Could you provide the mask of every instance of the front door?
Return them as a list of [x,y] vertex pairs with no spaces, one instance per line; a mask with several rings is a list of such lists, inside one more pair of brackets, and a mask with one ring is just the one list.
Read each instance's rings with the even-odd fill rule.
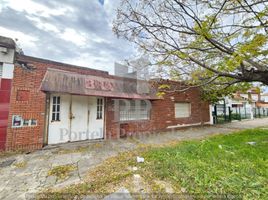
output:
[[89,110],[89,119],[88,128],[89,138],[87,139],[98,139],[103,138],[103,133],[104,115],[104,99],[99,97],[90,97],[88,102]]
[[89,118],[88,113],[89,115],[90,111],[88,107],[88,97],[80,96],[72,96],[71,99],[71,121],[70,119],[71,126],[70,131],[71,129],[70,141],[76,141],[89,139],[88,136],[88,130]]
[[64,143],[69,141],[69,128],[70,130],[69,118],[70,100],[71,96],[69,95],[51,95],[50,102],[50,114],[49,119],[48,140],[48,144]]
[[48,144],[52,144],[63,143],[71,141],[78,141],[90,139],[99,139],[103,138],[103,125],[104,121],[103,118],[104,102],[103,98],[99,97],[93,97],[73,95],[63,95],[51,94],[50,105],[49,127],[48,132]]

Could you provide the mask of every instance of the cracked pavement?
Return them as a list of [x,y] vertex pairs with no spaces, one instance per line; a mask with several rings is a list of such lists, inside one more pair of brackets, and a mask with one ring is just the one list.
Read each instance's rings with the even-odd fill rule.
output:
[[[146,135],[140,135],[134,138],[130,138],[114,140],[98,141],[87,141],[63,144],[54,146],[48,146],[44,149],[35,151],[29,154],[19,154],[0,158],[0,199],[5,199],[9,200],[18,199],[33,199],[36,193],[41,190],[52,187],[57,188],[65,187],[71,184],[82,182],[89,170],[100,164],[106,159],[110,157],[115,156],[119,153],[137,148],[139,144],[161,144],[173,141],[176,141],[192,139],[200,139],[211,135],[220,134],[226,134],[239,129],[244,129],[264,126],[268,126],[268,118],[262,118],[264,119],[259,119],[236,122],[221,125],[200,127],[190,128],[162,133]],[[67,178],[63,180],[59,179],[55,176],[49,176],[48,173],[53,167],[65,165],[70,165],[70,163],[77,166],[75,170],[71,172]],[[9,164],[1,166],[4,162]]]

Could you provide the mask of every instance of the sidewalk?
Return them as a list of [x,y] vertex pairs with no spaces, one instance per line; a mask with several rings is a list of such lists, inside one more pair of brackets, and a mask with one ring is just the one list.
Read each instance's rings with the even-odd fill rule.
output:
[[[71,184],[81,182],[88,171],[108,158],[122,152],[135,149],[139,144],[162,144],[170,142],[194,139],[199,139],[218,134],[227,134],[239,130],[266,126],[268,128],[268,118],[264,118],[262,119],[257,119],[230,123],[221,125],[189,128],[182,130],[171,131],[166,133],[157,134],[141,135],[134,138],[91,142],[87,141],[67,144],[55,146],[41,150],[28,154],[24,154],[16,155],[1,159],[0,164],[4,161],[10,161],[10,163],[5,166],[0,167],[1,174],[0,177],[0,199],[25,199],[28,194],[35,193],[49,187],[64,187]],[[76,168],[72,171],[69,178],[65,180],[59,180],[54,176],[48,176],[48,172],[55,166],[67,165],[71,164]]]

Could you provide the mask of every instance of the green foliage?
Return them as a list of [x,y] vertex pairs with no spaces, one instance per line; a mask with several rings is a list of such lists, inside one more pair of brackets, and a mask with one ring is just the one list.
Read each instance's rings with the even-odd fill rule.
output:
[[161,90],[162,89],[170,89],[170,85],[166,84],[162,84],[157,88]]
[[53,167],[52,169],[48,171],[48,175],[51,176],[55,176],[59,179],[64,179],[68,177],[70,172],[74,171],[77,167],[75,165],[71,165],[72,164],[68,165],[62,165]]
[[[268,130],[256,129],[239,132],[229,135],[215,137],[200,141],[190,141],[184,142],[175,146],[156,149],[143,153],[146,161],[144,168],[151,171],[158,178],[172,182],[175,185],[179,185],[185,188],[188,193],[213,194],[236,194],[245,199],[266,199],[268,196],[268,183],[267,185],[268,173],[267,169],[268,161]],[[246,143],[253,140],[257,144],[253,146]],[[205,195],[203,199],[207,199],[210,197]]]
[[176,56],[181,59],[185,59],[188,58],[188,55],[185,53],[181,51],[175,50],[176,51],[171,51],[167,52],[169,56],[170,55]]
[[[239,45],[238,51],[237,52],[242,55],[244,55],[247,57],[257,56],[262,55],[267,53],[267,50],[265,50],[265,53],[263,53],[262,48],[266,45],[268,40],[267,35],[261,34],[253,34],[252,32],[251,36],[253,36],[253,39],[248,41],[243,44]],[[241,60],[242,62],[242,59]]]
[[233,94],[238,91],[243,92],[245,92],[252,87],[252,84],[250,83],[236,83],[238,84],[234,84],[228,87],[227,88],[220,85],[219,86],[215,85],[211,85],[203,86],[202,93],[202,99],[208,101],[212,103],[215,103],[227,96]]
[[162,98],[165,94],[165,92],[159,92],[161,91],[157,92],[156,96],[157,94],[157,98],[158,97]]
[[[119,156],[109,158],[103,163],[95,168],[91,171],[90,171],[88,175],[84,177],[84,181],[82,183],[69,186],[64,188],[60,190],[54,189],[56,190],[50,189],[43,191],[38,195],[38,199],[42,199],[44,197],[47,199],[64,199],[65,195],[68,194],[68,199],[73,199],[77,197],[81,198],[84,195],[88,195],[94,193],[100,197],[97,199],[103,199],[107,192],[113,192],[114,187],[119,183],[125,180],[129,176],[133,175],[134,171],[130,169],[130,166],[134,166],[135,160],[136,152],[127,152],[117,155]],[[70,172],[74,168],[70,166],[58,166],[53,169],[50,173],[50,175],[62,176],[62,173]]]
[[[150,188],[149,192],[163,194],[164,190],[156,181],[160,180],[165,183],[169,183],[176,193],[182,192],[183,187],[186,193],[197,193],[206,195],[213,194],[219,195],[224,194],[237,194],[243,197],[243,199],[266,199],[268,190],[267,185],[268,173],[267,169],[268,153],[268,129],[254,129],[234,133],[229,135],[217,136],[200,141],[193,140],[182,142],[177,141],[160,146],[155,146],[141,145],[135,150],[122,153],[115,157],[110,158],[89,172],[82,183],[76,184],[60,189],[49,189],[44,191],[38,195],[38,199],[64,199],[66,193],[68,199],[78,198],[79,199],[85,195],[96,194],[101,199],[109,193],[116,191],[121,187],[125,187],[131,190],[134,186],[132,176],[139,173],[144,180],[147,187]],[[146,162],[137,164],[136,160],[136,156],[143,156]],[[246,143],[251,141],[257,142],[253,147]],[[208,195],[202,199],[210,199]],[[132,170],[135,165],[137,170]],[[162,199],[160,197],[153,199]]]
[[210,33],[211,29],[211,24],[216,22],[217,18],[215,18],[215,15],[206,15],[204,20],[200,23],[195,23],[194,30],[201,36],[205,38],[209,38],[209,39],[213,37],[211,31]]
[[26,161],[22,161],[22,162],[15,163],[14,166],[17,168],[25,168],[27,166],[27,162]]
[[[115,30],[117,34],[137,44],[149,55],[151,55],[154,62],[166,72],[170,70],[170,79],[175,80],[184,81],[190,85],[200,86],[204,92],[204,98],[212,101],[216,101],[224,95],[229,95],[236,90],[243,90],[251,85],[242,82],[258,82],[267,85],[268,81],[267,75],[268,71],[268,36],[267,32],[268,12],[268,5],[263,1],[257,1],[249,2],[236,0],[228,1],[211,0],[209,1],[174,1],[170,0],[160,1],[152,1],[142,0],[137,4],[130,0],[123,1],[115,23]],[[147,37],[140,37],[141,33]]]
[[157,65],[162,66],[160,65],[167,66],[172,66],[175,64],[171,61],[167,60],[163,61],[161,61],[157,62]]

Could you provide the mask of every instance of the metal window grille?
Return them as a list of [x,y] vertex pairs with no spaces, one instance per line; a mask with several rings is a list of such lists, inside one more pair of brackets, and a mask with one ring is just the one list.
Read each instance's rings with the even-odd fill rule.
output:
[[52,121],[60,121],[60,100],[61,102],[60,96],[53,96],[52,101]]
[[[125,101],[120,101],[119,106],[119,117],[120,121],[141,120],[146,120],[150,119],[150,111],[145,101],[143,100],[123,100]],[[128,103],[125,102],[127,101]]]

